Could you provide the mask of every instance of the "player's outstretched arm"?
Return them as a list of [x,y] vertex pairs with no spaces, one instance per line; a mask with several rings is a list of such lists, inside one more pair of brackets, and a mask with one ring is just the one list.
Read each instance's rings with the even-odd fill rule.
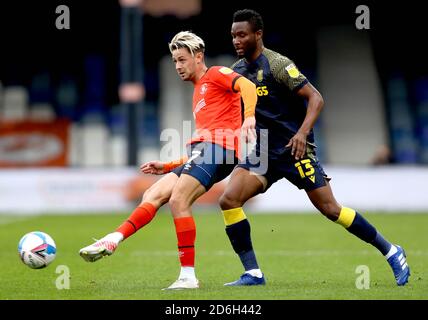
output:
[[166,163],[159,161],[149,161],[140,166],[140,171],[146,174],[154,174],[158,175],[166,173],[164,170],[165,165]]
[[151,161],[147,162],[140,166],[140,171],[146,174],[154,174],[159,175],[167,173],[171,171],[175,168],[181,165],[187,161],[187,156],[185,156],[181,158],[180,159],[169,162],[155,161]]

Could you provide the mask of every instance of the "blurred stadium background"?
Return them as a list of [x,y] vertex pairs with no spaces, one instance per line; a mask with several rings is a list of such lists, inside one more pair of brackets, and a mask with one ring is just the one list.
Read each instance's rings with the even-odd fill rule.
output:
[[[0,252],[0,300],[7,299],[221,299],[427,299],[427,234],[428,203],[425,183],[428,179],[428,74],[425,11],[415,0],[401,4],[346,1],[307,1],[143,0],[45,0],[41,1],[0,1],[0,240],[5,246]],[[161,133],[178,131],[177,154],[182,147],[192,121],[191,104],[192,85],[180,81],[172,64],[167,44],[176,32],[191,29],[206,41],[208,64],[230,65],[235,59],[230,32],[233,11],[251,7],[263,14],[265,25],[264,45],[289,56],[325,98],[325,107],[315,129],[319,157],[329,175],[337,199],[343,204],[363,212],[385,236],[406,249],[412,274],[409,285],[398,289],[389,268],[377,251],[317,214],[304,193],[286,181],[281,181],[246,205],[259,262],[268,279],[268,286],[261,288],[228,290],[222,283],[234,280],[243,270],[226,237],[217,201],[225,182],[217,185],[199,200],[194,212],[198,228],[197,249],[197,272],[202,284],[200,290],[189,292],[166,292],[160,290],[176,278],[178,263],[173,223],[166,205],[154,221],[122,246],[115,255],[99,263],[87,264],[78,255],[79,249],[115,228],[127,217],[144,192],[158,177],[140,175],[139,166],[143,161],[179,156],[160,152],[171,141],[160,141]],[[35,271],[21,264],[15,251],[21,235],[34,230],[46,231],[57,242],[57,259],[47,268]],[[357,290],[356,285],[356,266],[370,266],[372,290]],[[359,30],[355,27],[356,9],[362,3],[370,8],[370,30]],[[56,284],[61,276],[55,268],[61,265],[71,269],[71,290],[60,290]],[[70,10],[70,29],[58,29],[56,8],[65,4]]]
[[[422,45],[423,13],[416,4],[400,6],[366,2],[370,12],[370,30],[359,30],[355,27],[357,2],[288,2],[279,10],[277,1],[258,1],[153,0],[63,1],[1,2],[0,113],[0,213],[123,212],[132,209],[144,190],[157,178],[141,176],[138,171],[139,163],[159,158],[166,141],[159,140],[163,130],[173,128],[182,134],[192,121],[191,106],[192,85],[180,81],[171,62],[167,44],[175,33],[182,30],[193,30],[206,41],[208,65],[230,65],[235,59],[230,32],[233,11],[252,7],[262,14],[265,24],[264,45],[290,57],[325,97],[325,108],[315,128],[319,157],[331,177],[337,198],[346,205],[371,211],[428,211],[425,182],[428,178],[428,80],[427,47]],[[314,211],[305,194],[282,180],[267,193],[249,204],[255,212],[272,211],[283,212]],[[64,4],[70,9],[70,29],[58,29],[56,7]],[[220,184],[198,202],[214,205],[224,185]]]

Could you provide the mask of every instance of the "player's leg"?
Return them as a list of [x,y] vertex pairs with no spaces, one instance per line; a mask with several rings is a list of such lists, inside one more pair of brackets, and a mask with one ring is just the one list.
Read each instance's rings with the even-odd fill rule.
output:
[[[169,203],[174,219],[178,243],[178,248],[181,266],[181,271],[178,280],[166,289],[179,289],[196,288],[199,286],[195,274],[194,264],[195,256],[195,251],[194,246],[196,235],[196,230],[194,221],[192,215],[191,207],[195,200],[211,188],[213,184],[222,180],[231,173],[234,167],[234,154],[233,150],[227,150],[216,144],[205,142],[192,146],[192,156],[183,168],[180,178],[174,187]],[[233,163],[229,164],[230,159]]]
[[142,201],[125,221],[117,228],[115,232],[110,233],[94,243],[86,247],[82,248],[79,252],[83,259],[89,262],[93,262],[98,260],[104,256],[113,254],[120,242],[127,238],[143,227],[151,221],[160,207],[167,202],[171,195],[174,186],[178,179],[178,176],[174,173],[169,173],[156,182],[148,189],[144,193]]
[[158,209],[163,205],[168,202],[175,184],[179,178],[176,174],[172,172],[163,177],[146,190],[143,195],[142,201],[129,217],[115,230],[123,235],[123,239],[127,238],[149,223],[154,217]]
[[177,242],[179,257],[181,268],[178,279],[166,289],[191,289],[199,287],[199,282],[196,277],[195,272],[195,251],[196,227],[191,210],[191,206],[194,202],[198,198],[206,192],[205,187],[193,176],[186,174],[182,174],[175,185],[170,198],[169,203],[173,217],[177,238]]
[[245,270],[244,274],[237,281],[224,284],[230,286],[253,285],[260,285],[265,284],[265,279],[258,265],[255,253],[252,245],[250,225],[242,207],[249,199],[262,192],[265,188],[267,184],[266,179],[262,176],[251,174],[249,169],[237,166],[233,171],[224,192],[219,201],[226,227],[226,232],[234,250],[238,255]]
[[398,285],[405,285],[410,274],[410,270],[407,264],[404,250],[400,246],[392,244],[388,241],[359,213],[352,209],[341,206],[335,199],[329,183],[326,180],[326,185],[307,192],[311,201],[318,210],[329,219],[343,226],[348,231],[364,241],[374,246],[384,255],[391,267]]

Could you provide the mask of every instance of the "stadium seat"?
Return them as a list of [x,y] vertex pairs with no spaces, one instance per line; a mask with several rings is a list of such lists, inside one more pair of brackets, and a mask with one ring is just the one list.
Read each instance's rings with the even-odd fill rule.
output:
[[51,77],[49,73],[45,72],[35,74],[32,78],[29,88],[29,101],[31,105],[39,103],[47,103],[51,101],[52,97]]
[[39,103],[31,105],[30,114],[30,119],[33,120],[40,121],[38,120],[47,121],[51,121],[55,119],[56,115],[54,110],[51,104],[47,103]]
[[55,96],[57,104],[57,111],[59,116],[68,118],[73,120],[77,120],[77,109],[79,97],[78,89],[75,80],[70,77],[64,77],[60,82],[56,90]]
[[101,122],[96,123],[86,123],[82,125],[81,130],[81,141],[82,159],[81,164],[84,166],[100,166],[107,165],[108,146],[109,136],[109,131],[106,125]]
[[387,83],[387,96],[389,111],[389,119],[391,139],[393,150],[393,157],[396,162],[409,164],[418,162],[418,153],[417,155],[418,143],[415,134],[415,121],[408,100],[408,93],[406,85],[402,77],[398,76],[393,76]]
[[127,143],[126,136],[124,135],[115,134],[110,137],[108,144],[108,165],[120,167],[118,166],[126,166],[127,164]]
[[3,93],[3,104],[2,113],[0,116],[3,120],[15,120],[13,121],[25,120],[28,116],[28,93],[25,87],[17,86],[13,86],[9,87],[5,87]]
[[415,85],[416,115],[417,113],[418,126],[417,130],[419,142],[419,161],[424,164],[428,164],[428,77],[425,77],[418,80]]
[[73,167],[77,167],[82,165],[82,153],[81,148],[82,140],[81,135],[82,135],[81,131],[81,127],[80,125],[76,123],[72,123],[69,128],[69,143],[68,160],[68,164]]

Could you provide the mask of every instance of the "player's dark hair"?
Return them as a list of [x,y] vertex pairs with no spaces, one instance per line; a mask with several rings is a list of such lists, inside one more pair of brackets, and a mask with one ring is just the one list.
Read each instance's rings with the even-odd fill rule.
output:
[[264,29],[263,19],[259,13],[251,9],[243,9],[235,12],[233,16],[233,22],[240,22],[247,21],[251,26],[253,32]]

